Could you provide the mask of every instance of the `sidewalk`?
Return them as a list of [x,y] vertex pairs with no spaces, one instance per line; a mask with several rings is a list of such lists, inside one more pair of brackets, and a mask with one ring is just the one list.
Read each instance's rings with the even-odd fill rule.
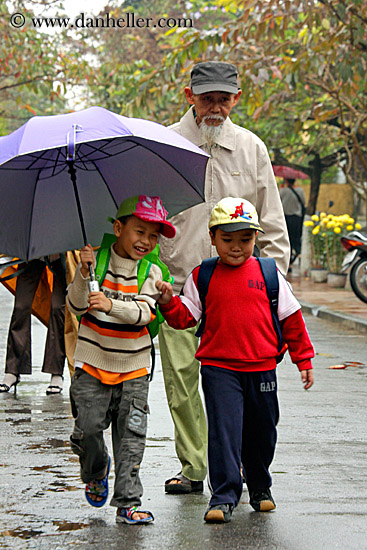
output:
[[313,283],[310,278],[289,274],[286,279],[291,283],[294,294],[301,304],[303,312],[312,314],[316,316],[356,330],[363,333],[367,334],[367,305],[356,297],[352,290],[348,288],[344,289],[338,289],[328,286],[327,283]]

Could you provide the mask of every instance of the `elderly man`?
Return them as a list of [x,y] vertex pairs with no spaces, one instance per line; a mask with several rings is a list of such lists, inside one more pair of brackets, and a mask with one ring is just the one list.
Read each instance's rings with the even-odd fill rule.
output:
[[[241,93],[237,81],[238,74],[235,65],[219,62],[204,62],[195,65],[191,73],[191,86],[185,88],[186,98],[191,107],[178,123],[170,127],[210,154],[206,173],[205,188],[206,202],[195,206],[173,217],[172,221],[177,231],[175,239],[163,239],[161,246],[161,258],[168,266],[175,280],[174,291],[179,292],[191,270],[206,258],[215,255],[215,250],[210,241],[208,231],[209,214],[214,205],[226,196],[243,197],[256,206],[264,233],[258,236],[257,242],[261,255],[273,257],[282,273],[287,273],[290,252],[286,226],[280,198],[266,146],[258,137],[248,130],[233,124],[228,116],[239,100]],[[195,335],[195,329],[177,331],[164,324],[161,329],[159,339],[166,393],[171,414],[174,423],[176,452],[182,466],[182,472],[164,482],[166,493],[182,493],[201,492],[206,474],[207,438],[206,420],[198,389],[199,373],[199,364],[195,357],[198,341]]]

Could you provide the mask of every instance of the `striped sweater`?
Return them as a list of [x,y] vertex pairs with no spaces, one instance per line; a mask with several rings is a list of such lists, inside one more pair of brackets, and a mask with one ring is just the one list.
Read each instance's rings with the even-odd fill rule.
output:
[[83,315],[80,325],[74,359],[97,368],[112,372],[131,372],[138,369],[149,367],[151,342],[147,327],[150,321],[154,319],[156,311],[156,300],[159,294],[155,286],[156,281],[162,279],[162,273],[158,266],[152,264],[147,278],[138,295],[137,269],[138,261],[123,258],[116,254],[112,246],[109,265],[100,290],[112,301],[112,309],[108,314],[98,311],[88,311],[88,288],[89,278],[84,278],[81,274],[79,264],[73,281],[69,286],[67,290],[66,302],[69,309],[74,315]]

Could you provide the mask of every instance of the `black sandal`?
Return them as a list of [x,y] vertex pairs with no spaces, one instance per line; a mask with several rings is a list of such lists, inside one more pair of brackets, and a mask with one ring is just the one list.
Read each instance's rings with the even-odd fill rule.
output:
[[20,380],[20,376],[19,374],[15,375],[17,376],[16,380],[10,386],[4,383],[0,384],[0,393],[9,393],[10,390],[13,386],[14,388],[14,395],[16,395],[17,387],[18,384]]
[[[195,481],[189,479],[180,472],[177,475],[165,481],[165,492],[172,494],[187,494],[195,492],[199,493],[203,492],[203,481]],[[179,483],[172,483],[172,481],[176,481]]]

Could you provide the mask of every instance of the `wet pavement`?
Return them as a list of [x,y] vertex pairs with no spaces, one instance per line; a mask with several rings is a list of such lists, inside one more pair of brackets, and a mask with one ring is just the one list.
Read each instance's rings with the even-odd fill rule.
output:
[[[367,454],[366,400],[367,396],[367,366],[360,365],[339,370],[328,367],[350,362],[367,363],[366,335],[306,314],[306,322],[317,352],[314,363],[316,380],[313,388],[306,393],[302,388],[299,373],[287,357],[278,368],[279,394],[281,414],[276,455],[271,468],[273,479],[273,494],[278,508],[272,513],[254,513],[248,503],[248,494],[246,488],[231,523],[224,525],[205,525],[202,518],[210,495],[207,485],[202,495],[169,496],[164,494],[163,481],[180,470],[174,451],[173,429],[165,398],[159,359],[150,395],[150,414],[147,447],[142,467],[142,477],[144,488],[143,507],[153,511],[155,523],[144,527],[115,524],[113,507],[94,509],[86,502],[78,472],[78,460],[71,452],[68,440],[73,425],[68,398],[69,373],[65,371],[65,390],[58,396],[44,395],[50,378],[40,372],[45,334],[45,329],[37,321],[33,321],[33,376],[23,376],[16,397],[12,394],[0,394],[0,417],[1,443],[0,476],[2,503],[0,510],[0,548],[74,549],[89,548],[142,550],[219,548],[224,549],[304,550],[367,549],[367,503],[365,473]],[[12,306],[12,296],[0,287],[0,370],[4,365],[7,332]],[[106,441],[111,449],[110,437],[107,432]],[[237,411],[231,411],[235,420]],[[114,476],[112,467],[110,485]]]
[[367,335],[367,304],[358,299],[353,292],[350,287],[349,279],[347,277],[346,287],[342,289],[330,287],[327,283],[313,283],[310,278],[297,276],[291,274],[286,277],[291,284],[295,295],[302,305],[303,312],[309,313],[332,322],[354,329]]

